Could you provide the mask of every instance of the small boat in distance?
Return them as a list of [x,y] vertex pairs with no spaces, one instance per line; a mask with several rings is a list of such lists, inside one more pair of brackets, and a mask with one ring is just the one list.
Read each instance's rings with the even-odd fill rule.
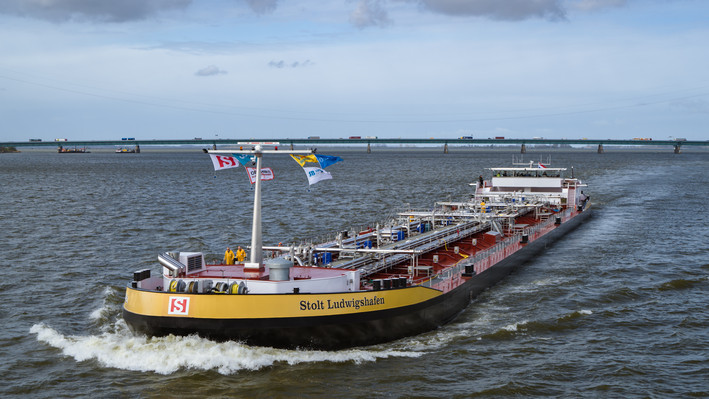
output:
[[[589,199],[580,190],[585,186],[578,178],[564,176],[565,169],[531,164],[522,166],[490,168],[492,179],[484,180],[481,176],[472,184],[474,191],[470,197],[459,201],[444,201],[427,210],[406,209],[377,225],[340,232],[333,241],[263,247],[261,233],[260,179],[256,179],[254,191],[254,211],[250,260],[234,265],[206,263],[203,252],[164,252],[157,256],[162,269],[154,277],[149,269],[135,271],[126,291],[123,316],[133,333],[155,336],[194,334],[219,341],[242,341],[248,344],[285,348],[309,348],[329,350],[382,343],[432,330],[454,319],[475,297],[583,222],[591,215]],[[259,144],[251,151],[208,151],[212,153],[242,153],[256,156],[256,170],[261,170],[261,159],[264,154],[304,152],[263,150]]]
[[130,153],[140,153],[140,150],[138,146],[136,146],[132,148],[122,147],[120,147],[115,150],[115,153],[121,153],[125,154]]
[[59,145],[58,149],[58,153],[90,153],[90,151],[88,151],[86,147],[81,147],[67,148]]

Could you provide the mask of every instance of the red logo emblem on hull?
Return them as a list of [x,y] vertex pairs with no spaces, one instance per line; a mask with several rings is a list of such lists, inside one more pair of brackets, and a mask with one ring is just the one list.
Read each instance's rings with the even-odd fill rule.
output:
[[168,304],[168,314],[187,315],[189,311],[189,305],[190,297],[176,297],[170,296]]

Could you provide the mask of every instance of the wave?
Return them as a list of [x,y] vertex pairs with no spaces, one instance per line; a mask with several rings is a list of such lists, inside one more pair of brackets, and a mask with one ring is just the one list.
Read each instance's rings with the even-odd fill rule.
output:
[[391,357],[419,357],[428,351],[445,345],[460,335],[457,331],[442,330],[381,345],[335,351],[291,350],[252,346],[239,342],[217,342],[196,336],[180,336],[152,337],[134,335],[120,315],[123,299],[120,291],[113,287],[104,287],[102,304],[89,314],[89,319],[97,325],[101,333],[94,335],[65,335],[44,323],[39,323],[32,326],[29,332],[37,335],[37,340],[60,350],[63,355],[71,357],[78,361],[96,361],[103,366],[126,370],[171,374],[183,369],[206,370],[215,370],[222,374],[232,374],[247,370],[256,370],[279,364],[294,364],[315,362],[356,363],[370,362]]
[[485,312],[469,322],[453,323],[431,332],[380,345],[336,351],[294,350],[252,346],[239,342],[215,342],[195,335],[185,336],[147,337],[133,334],[120,316],[122,299],[119,291],[113,287],[106,287],[103,292],[102,304],[88,316],[97,326],[101,333],[90,335],[65,335],[45,323],[39,323],[32,326],[29,332],[37,335],[37,340],[57,349],[65,356],[73,358],[78,362],[94,361],[105,367],[134,371],[172,374],[182,370],[214,370],[225,375],[261,369],[282,364],[292,365],[306,363],[326,362],[359,364],[393,357],[416,358],[461,340],[500,339],[509,339],[520,333],[553,331],[571,328],[562,325],[576,325],[571,321],[593,313],[589,310],[575,311],[548,322],[523,321],[509,324],[488,335],[480,331],[490,330],[490,321]]
[[511,339],[519,334],[532,334],[537,333],[542,334],[552,332],[560,332],[578,327],[576,320],[594,313],[590,310],[583,309],[562,315],[555,319],[546,321],[524,321],[512,323],[502,327],[491,333],[485,334],[481,337],[486,339],[501,340]]
[[[393,342],[367,347],[347,349],[338,351],[294,350],[252,346],[239,342],[215,342],[195,335],[185,336],[147,337],[133,334],[120,316],[122,299],[116,288],[106,287],[103,292],[103,300],[100,306],[90,314],[89,318],[98,325],[101,334],[89,335],[65,335],[45,323],[39,323],[32,326],[29,332],[37,335],[37,340],[61,351],[63,355],[73,358],[78,362],[95,361],[103,366],[132,371],[151,372],[168,375],[183,370],[214,370],[225,375],[246,371],[256,370],[281,364],[293,365],[303,363],[328,362],[341,363],[350,362],[358,364],[394,357],[416,358],[461,340],[471,338],[471,330],[478,331],[490,321],[484,318],[465,323],[453,323],[431,332],[401,339]],[[516,324],[506,328],[511,331],[516,330]],[[479,334],[473,334],[472,339],[480,340]]]
[[656,288],[660,291],[680,290],[692,288],[696,285],[701,283],[704,281],[701,279],[690,280],[686,279],[676,279],[663,283]]
[[265,347],[253,347],[237,342],[216,342],[195,336],[178,337],[172,336],[153,338],[132,335],[122,319],[117,332],[105,332],[99,335],[79,336],[64,335],[43,323],[36,324],[31,327],[30,332],[37,335],[37,340],[61,350],[64,355],[71,357],[80,362],[94,360],[106,367],[145,372],[150,371],[160,374],[171,374],[183,369],[206,370],[215,370],[222,374],[233,374],[245,370],[256,370],[282,363],[290,365],[313,362],[333,362],[337,363],[352,362],[356,364],[392,357],[420,357],[423,351],[381,347],[353,349],[331,352],[326,351],[288,350]]
[[630,287],[620,287],[616,288],[609,292],[604,292],[598,300],[600,303],[607,304],[618,303],[622,303],[639,299],[641,295]]
[[103,291],[103,297],[101,306],[92,312],[89,316],[90,319],[99,325],[102,329],[102,331],[107,331],[106,328],[110,325],[114,315],[120,312],[120,305],[123,301],[122,293],[115,288],[110,286],[106,286]]

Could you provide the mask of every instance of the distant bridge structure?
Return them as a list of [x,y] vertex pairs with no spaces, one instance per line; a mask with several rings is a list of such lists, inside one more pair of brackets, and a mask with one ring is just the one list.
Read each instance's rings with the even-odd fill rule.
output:
[[171,145],[182,146],[186,145],[218,147],[228,145],[246,145],[253,142],[279,143],[278,145],[291,148],[297,145],[315,146],[320,144],[338,146],[367,146],[367,152],[371,152],[371,146],[379,144],[412,146],[421,145],[425,146],[438,145],[443,146],[443,151],[447,154],[449,146],[483,146],[520,145],[520,152],[525,153],[527,145],[574,145],[597,146],[597,152],[601,154],[606,146],[668,146],[676,153],[680,153],[683,146],[709,146],[709,141],[629,139],[550,139],[488,138],[484,139],[454,138],[365,138],[280,138],[258,139],[249,138],[233,139],[165,139],[143,140],[89,140],[53,141],[0,142],[0,147],[28,147],[51,146],[57,147],[138,146],[162,146]]

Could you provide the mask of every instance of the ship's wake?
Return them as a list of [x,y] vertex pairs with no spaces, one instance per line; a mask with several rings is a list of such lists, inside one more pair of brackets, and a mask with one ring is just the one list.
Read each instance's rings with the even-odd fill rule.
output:
[[[492,316],[505,312],[501,309],[478,312],[437,330],[385,344],[336,351],[292,350],[253,346],[237,342],[217,342],[195,336],[146,337],[132,334],[120,314],[123,299],[121,289],[108,287],[104,291],[102,303],[88,316],[100,332],[92,335],[65,335],[45,323],[39,323],[32,326],[30,332],[37,335],[37,340],[61,351],[63,355],[73,358],[79,362],[96,362],[104,367],[135,371],[170,374],[183,370],[213,370],[226,375],[284,365],[325,362],[362,364],[395,357],[416,358],[462,340],[499,339],[515,335],[521,330],[545,330],[533,322],[524,321],[500,328],[501,321]],[[584,310],[566,315],[554,323],[552,330],[592,312]]]
[[132,335],[120,319],[117,332],[110,333],[106,332],[97,335],[79,336],[64,335],[52,328],[42,323],[33,326],[29,332],[36,334],[38,340],[58,349],[66,356],[72,357],[78,361],[95,361],[103,366],[135,371],[150,371],[162,374],[170,374],[182,369],[207,370],[215,370],[222,374],[232,374],[244,370],[256,370],[282,363],[291,365],[312,362],[350,362],[357,363],[370,362],[389,357],[419,357],[424,352],[392,348],[355,349],[332,352],[325,351],[289,350],[261,347],[254,347],[235,342],[215,342],[195,336],[150,338]]
[[435,337],[427,337],[417,340],[403,340],[389,344],[335,351],[291,350],[252,346],[237,342],[216,342],[196,336],[179,337],[175,336],[155,337],[137,336],[131,333],[120,314],[122,299],[116,289],[106,288],[103,303],[91,313],[90,319],[98,325],[100,333],[92,335],[65,335],[45,323],[39,323],[32,326],[30,332],[37,335],[37,340],[61,351],[64,356],[71,357],[80,362],[94,361],[105,367],[136,371],[169,374],[182,370],[215,370],[222,374],[231,374],[285,364],[289,365],[318,362],[353,363],[358,364],[393,357],[420,357],[427,351],[444,343]]

